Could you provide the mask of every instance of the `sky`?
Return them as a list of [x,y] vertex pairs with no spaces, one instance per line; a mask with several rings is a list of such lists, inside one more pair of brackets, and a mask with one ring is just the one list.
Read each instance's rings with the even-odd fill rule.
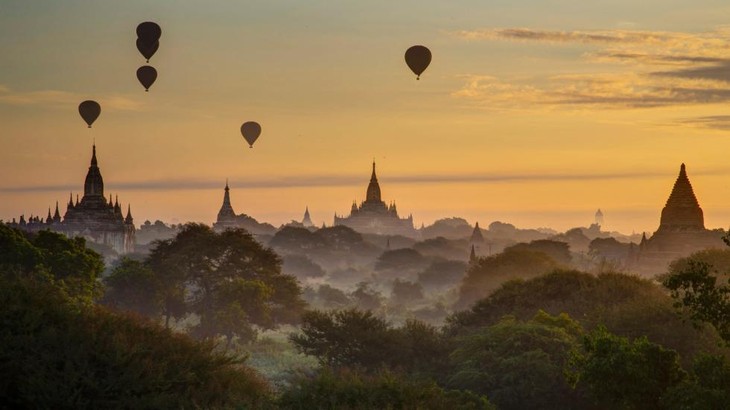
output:
[[[598,207],[605,213],[605,229],[627,233],[657,230],[661,211],[683,161],[710,228],[730,226],[730,164],[727,160],[730,143],[730,6],[726,0],[575,1],[571,0],[424,1],[158,1],[2,0],[0,12],[0,219],[43,214],[59,200],[63,213],[70,192],[81,194],[94,140],[107,193],[130,205],[137,225],[146,220],[213,222],[220,207],[225,181],[229,180],[234,210],[275,225],[301,218],[307,205],[315,223],[331,225],[335,214],[348,214],[352,202],[364,200],[372,160],[376,161],[384,201],[395,201],[401,216],[412,214],[417,226],[456,215],[484,226],[498,220],[524,227],[550,227],[561,230],[590,224]],[[155,20],[162,28],[159,50],[150,61],[160,75],[148,93],[136,80],[135,70],[146,63],[135,47],[137,24]],[[434,59],[418,82],[404,63],[404,50],[417,43],[429,47]],[[99,118],[89,130],[76,111],[79,103],[91,98],[103,106]],[[264,131],[251,150],[240,135],[244,121],[258,121]]]

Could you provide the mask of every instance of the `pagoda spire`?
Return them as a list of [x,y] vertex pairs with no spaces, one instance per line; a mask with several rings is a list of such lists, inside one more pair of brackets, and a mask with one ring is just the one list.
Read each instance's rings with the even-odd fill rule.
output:
[[370,183],[369,183],[366,196],[366,201],[364,202],[371,203],[382,203],[381,195],[381,191],[377,179],[375,167],[375,161],[373,161],[373,165]]
[[484,242],[484,238],[483,236],[478,222],[476,222],[475,226],[472,233],[470,240],[471,243],[479,243]]
[[230,189],[228,183],[228,179],[226,179],[226,184],[224,190],[224,195],[223,202],[218,214],[218,221],[221,221],[221,218],[231,218],[235,217],[235,213],[232,207],[230,199],[230,192],[229,194]]
[[127,214],[125,218],[125,223],[127,224],[131,224],[133,223],[133,219],[131,215],[131,206],[132,205],[128,204],[128,209]]
[[683,162],[680,167],[680,171],[666,204],[662,211],[659,230],[705,230],[703,212],[695,195],[691,184],[688,178],[685,165]]
[[103,181],[97,161],[95,143],[92,149],[92,155],[84,186],[84,197],[90,196],[91,197],[104,197],[103,186]]
[[60,215],[58,201],[56,201],[55,213],[54,213],[53,217],[53,221],[56,222],[61,222],[61,217]]
[[475,263],[477,259],[475,249],[475,247],[472,243],[470,252],[469,263],[471,264]]

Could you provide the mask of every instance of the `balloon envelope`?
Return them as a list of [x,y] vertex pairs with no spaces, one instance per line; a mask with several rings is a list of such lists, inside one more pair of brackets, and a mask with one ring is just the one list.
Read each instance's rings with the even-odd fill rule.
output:
[[136,74],[139,81],[145,88],[146,91],[148,91],[155,81],[157,77],[157,72],[155,68],[151,66],[145,66],[139,67]]
[[155,41],[150,43],[138,38],[136,41],[136,45],[138,50],[145,58],[149,63],[149,59],[155,54],[159,47],[159,41]]
[[95,120],[99,117],[101,109],[100,105],[96,101],[90,100],[86,100],[79,104],[78,110],[81,116],[88,125],[90,129]]
[[432,57],[430,50],[424,46],[420,45],[415,45],[408,49],[405,54],[405,59],[408,66],[417,76],[417,80],[420,76],[430,64]]
[[261,132],[261,126],[256,122],[250,121],[244,123],[241,127],[241,133],[246,141],[248,142],[251,148],[256,140],[257,140]]
[[160,26],[153,22],[144,22],[137,25],[136,31],[138,38],[148,43],[152,43],[159,40],[161,36],[161,30]]

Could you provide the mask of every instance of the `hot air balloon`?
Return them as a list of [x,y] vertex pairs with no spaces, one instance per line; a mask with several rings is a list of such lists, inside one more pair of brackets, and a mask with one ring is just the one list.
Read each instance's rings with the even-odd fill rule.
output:
[[153,22],[144,22],[137,25],[136,31],[138,38],[149,44],[153,43],[156,41],[158,41],[161,36],[161,30],[160,26]]
[[258,138],[261,133],[261,126],[256,122],[250,121],[242,124],[241,129],[241,133],[246,141],[248,142],[251,149],[254,143]]
[[157,77],[157,72],[153,66],[145,66],[139,67],[136,74],[139,81],[145,88],[145,91],[148,91],[155,81]]
[[420,45],[415,45],[408,49],[405,54],[405,59],[408,66],[417,76],[417,80],[420,79],[420,76],[430,64],[432,57],[430,50],[424,46]]
[[157,40],[151,43],[149,43],[143,40],[138,38],[136,44],[138,50],[145,58],[149,63],[149,59],[155,54],[159,47],[159,41]]
[[92,127],[92,125],[99,116],[101,111],[101,107],[96,101],[90,100],[86,100],[79,104],[78,110],[81,116],[88,125],[88,129]]

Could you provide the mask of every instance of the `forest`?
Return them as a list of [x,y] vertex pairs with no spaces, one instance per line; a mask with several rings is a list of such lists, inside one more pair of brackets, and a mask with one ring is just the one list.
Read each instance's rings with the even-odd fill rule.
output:
[[174,236],[151,242],[148,253],[130,255],[108,263],[81,238],[70,239],[52,231],[25,233],[0,223],[0,372],[0,394],[7,408],[205,408],[294,409],[723,409],[730,400],[730,248],[707,250],[673,261],[666,273],[650,279],[628,274],[607,260],[574,253],[565,241],[539,239],[514,243],[493,254],[464,259],[464,243],[441,236],[401,246],[394,237],[386,248],[345,227],[316,229],[284,228],[264,243],[241,228],[217,232],[202,224],[183,224]]

